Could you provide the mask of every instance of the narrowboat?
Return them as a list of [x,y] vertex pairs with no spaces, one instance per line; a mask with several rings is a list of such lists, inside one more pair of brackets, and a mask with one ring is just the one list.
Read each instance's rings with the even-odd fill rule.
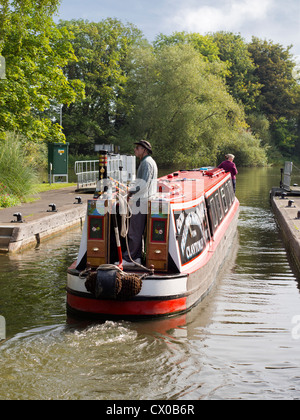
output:
[[[157,179],[157,194],[148,201],[147,221],[144,236],[144,257],[140,264],[134,264],[130,267],[122,266],[122,253],[126,248],[126,223],[131,222],[127,212],[125,217],[120,210],[124,196],[119,192],[123,189],[118,182],[111,181],[110,186],[87,202],[87,212],[78,257],[67,271],[67,310],[68,314],[109,319],[131,319],[173,316],[187,312],[196,305],[207,295],[224,263],[230,255],[236,234],[239,211],[239,202],[234,193],[230,174],[221,169],[211,167],[189,170],[180,170]],[[125,238],[119,236],[125,222]]]

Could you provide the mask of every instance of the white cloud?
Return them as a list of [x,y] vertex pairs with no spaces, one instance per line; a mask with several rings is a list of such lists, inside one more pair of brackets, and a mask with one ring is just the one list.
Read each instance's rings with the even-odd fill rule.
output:
[[60,8],[60,18],[65,20],[85,18],[91,21],[99,21],[108,17],[115,17],[125,22],[131,22],[141,29],[151,43],[159,33],[168,34],[178,31],[197,32],[203,34],[210,32],[215,32],[223,30],[241,34],[246,41],[251,41],[252,35],[288,46],[293,43],[293,54],[300,55],[300,40],[299,36],[300,16],[300,0],[294,0],[156,0],[110,0],[62,0]]
[[218,30],[237,31],[241,30],[246,23],[247,27],[251,21],[260,21],[266,19],[273,4],[273,0],[231,0],[228,2],[221,2],[219,6],[215,6],[185,7],[177,12],[171,19],[171,24],[177,26],[178,30],[193,31],[204,33],[218,31]]

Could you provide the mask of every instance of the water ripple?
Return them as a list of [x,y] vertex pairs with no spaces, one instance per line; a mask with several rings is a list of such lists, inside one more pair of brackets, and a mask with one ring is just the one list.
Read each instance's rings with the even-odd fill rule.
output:
[[8,339],[0,345],[0,399],[77,399],[122,400],[162,399],[166,400],[233,399],[300,399],[300,342],[293,334],[293,317],[300,314],[300,298],[297,274],[292,270],[268,202],[268,193],[273,177],[267,178],[268,169],[239,171],[238,191],[241,203],[237,255],[226,267],[210,294],[201,304],[185,315],[169,319],[135,323],[121,322],[87,323],[67,318],[65,312],[65,294],[66,268],[76,255],[81,234],[71,233],[58,240],[46,242],[38,249],[10,258],[0,255],[0,312],[7,318]]

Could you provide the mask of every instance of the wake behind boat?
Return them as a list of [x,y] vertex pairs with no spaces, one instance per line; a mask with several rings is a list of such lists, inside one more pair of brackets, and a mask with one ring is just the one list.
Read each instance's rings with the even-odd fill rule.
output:
[[[126,248],[126,223],[130,220],[123,210],[126,200],[121,193],[122,185],[112,180],[108,183],[109,187],[88,201],[86,218],[78,258],[68,270],[67,289],[67,309],[69,313],[108,319],[115,318],[144,318],[175,315],[188,311],[207,295],[230,252],[236,234],[239,209],[239,203],[234,193],[230,174],[221,169],[209,167],[190,170],[181,170],[159,178],[156,195],[148,201],[147,223],[145,231],[145,254],[142,264],[134,264],[130,267],[122,267],[122,253]],[[125,231],[125,239],[120,238],[120,231]],[[120,265],[113,265],[118,259]]]

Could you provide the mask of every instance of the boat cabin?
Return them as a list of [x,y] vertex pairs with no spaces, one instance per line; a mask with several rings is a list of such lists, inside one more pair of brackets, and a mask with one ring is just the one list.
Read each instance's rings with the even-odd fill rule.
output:
[[[193,170],[183,170],[169,174],[158,179],[157,195],[149,200],[147,210],[147,225],[145,230],[144,241],[145,258],[143,264],[149,269],[154,267],[154,271],[165,272],[181,272],[192,267],[193,263],[210,245],[227,215],[229,214],[235,199],[230,174],[226,173],[222,169],[214,168],[201,168]],[[116,204],[120,197],[118,196],[119,190],[107,192],[88,202],[87,221],[87,235],[83,239],[86,243],[86,263],[95,268],[102,264],[112,264],[118,260],[117,241],[115,234],[116,225],[120,231],[125,217],[120,210],[120,206]],[[126,239],[121,237],[121,246],[123,252],[126,248]],[[82,269],[82,261],[79,265]]]
[[239,203],[234,193],[230,174],[218,168],[201,168],[193,170],[183,170],[158,178],[157,194],[146,202],[147,222],[144,235],[144,257],[141,265],[124,268],[114,264],[126,248],[126,233],[131,212],[124,205],[127,201],[117,188],[110,189],[88,202],[87,214],[77,261],[68,269],[67,294],[67,309],[70,314],[101,317],[107,319],[113,318],[132,319],[174,315],[187,312],[207,295],[225,261],[231,254],[234,247],[239,210]]

